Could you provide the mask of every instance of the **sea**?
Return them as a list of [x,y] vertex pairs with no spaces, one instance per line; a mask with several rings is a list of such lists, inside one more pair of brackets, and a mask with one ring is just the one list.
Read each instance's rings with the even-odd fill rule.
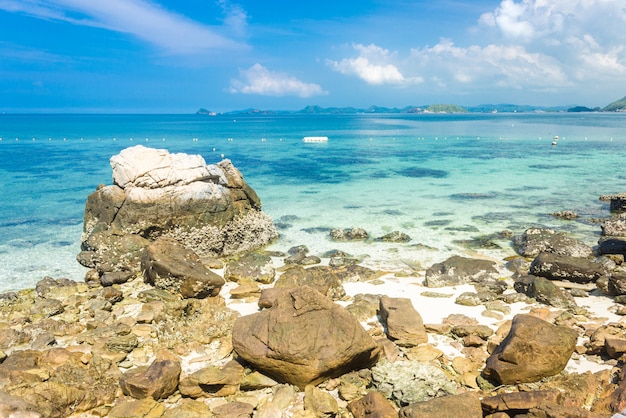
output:
[[[536,225],[564,231],[594,246],[600,235],[599,219],[610,216],[608,204],[599,200],[599,196],[626,191],[626,113],[521,113],[467,114],[205,115],[1,114],[0,124],[0,292],[30,288],[45,276],[83,281],[86,271],[75,259],[80,250],[85,200],[101,184],[113,184],[109,158],[127,147],[139,145],[201,155],[209,165],[229,158],[261,198],[264,211],[275,220],[280,237],[266,249],[285,252],[296,245],[305,245],[313,255],[322,256],[333,250],[342,250],[358,258],[363,265],[390,271],[421,270],[452,255],[488,257],[499,261],[514,254],[509,237]],[[332,228],[365,228],[370,239],[356,242],[335,242],[329,237]],[[377,239],[396,230],[411,237],[406,243],[389,243]],[[556,211],[577,211],[579,218],[568,221],[551,215]],[[326,142],[303,142],[305,136],[327,136]]]

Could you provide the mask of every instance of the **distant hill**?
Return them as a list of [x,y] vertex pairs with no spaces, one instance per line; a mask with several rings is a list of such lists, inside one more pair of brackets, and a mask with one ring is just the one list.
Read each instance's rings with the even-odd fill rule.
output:
[[[293,111],[265,110],[251,108],[221,113],[225,115],[282,115],[295,114],[308,115],[369,114],[405,114],[434,113],[518,113],[557,112],[596,112],[601,111],[626,112],[626,96],[620,100],[614,102],[602,109],[598,107],[592,108],[581,106],[542,106],[511,104],[483,104],[475,106],[461,106],[454,104],[438,104],[414,106],[408,106],[401,108],[395,107],[391,108],[372,105],[367,108],[343,107],[323,107],[315,105],[310,105],[300,110]],[[202,108],[195,113],[201,115],[210,115],[214,116],[218,113]]]
[[502,112],[506,113],[527,112],[562,112],[567,110],[569,106],[554,106],[550,107],[546,106],[521,105],[504,103],[505,104],[483,104],[476,106],[471,106],[467,107],[467,111],[475,113],[491,113]]
[[469,111],[461,106],[450,104],[436,104],[434,105],[429,105],[425,110],[425,112],[432,113],[466,113]]
[[602,108],[603,111],[618,112],[626,112],[626,97],[625,97],[621,99],[613,102],[608,105],[603,109]]

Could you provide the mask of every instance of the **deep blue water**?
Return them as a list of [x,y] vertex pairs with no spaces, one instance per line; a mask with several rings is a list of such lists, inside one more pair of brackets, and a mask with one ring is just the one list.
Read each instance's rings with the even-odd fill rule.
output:
[[[599,195],[626,191],[626,114],[549,114],[389,115],[228,116],[168,115],[0,115],[0,291],[31,286],[46,275],[82,280],[85,271],[74,259],[78,252],[85,198],[101,183],[111,184],[110,157],[126,147],[137,144],[202,155],[208,163],[217,163],[222,157],[231,159],[264,202],[264,210],[280,224],[281,239],[274,246],[281,249],[304,243],[316,252],[338,246],[328,240],[328,228],[363,226],[374,236],[398,229],[412,235],[412,242],[398,249],[369,242],[347,249],[369,255],[373,263],[391,262],[402,257],[426,261],[467,250],[455,242],[508,229],[519,232],[527,226],[538,224],[568,230],[593,242],[600,228],[589,219],[607,215],[607,206],[598,200]],[[580,221],[566,222],[550,217],[549,212],[576,209],[582,215]],[[302,143],[303,136],[329,136],[329,143]],[[417,242],[440,250],[426,254],[414,249]],[[558,146],[550,146],[554,136],[559,135]],[[503,242],[502,253],[510,251]]]

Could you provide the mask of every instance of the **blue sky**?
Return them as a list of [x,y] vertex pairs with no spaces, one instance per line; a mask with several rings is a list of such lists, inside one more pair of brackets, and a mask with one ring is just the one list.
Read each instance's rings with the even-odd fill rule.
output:
[[0,0],[0,112],[158,112],[191,113],[202,107],[219,112],[247,108],[298,110],[307,105],[367,107],[371,105],[394,107],[442,103],[469,105],[500,103],[603,106],[626,95],[626,5],[623,0],[356,0],[301,2],[281,0]]

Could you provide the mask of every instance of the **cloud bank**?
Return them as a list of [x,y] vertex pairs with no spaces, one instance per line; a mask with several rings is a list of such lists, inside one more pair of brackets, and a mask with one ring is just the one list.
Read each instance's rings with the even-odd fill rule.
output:
[[274,72],[257,63],[248,69],[244,70],[240,70],[240,80],[231,80],[230,93],[252,94],[270,96],[295,96],[305,98],[328,94],[317,84],[303,82],[292,76],[279,72]]

